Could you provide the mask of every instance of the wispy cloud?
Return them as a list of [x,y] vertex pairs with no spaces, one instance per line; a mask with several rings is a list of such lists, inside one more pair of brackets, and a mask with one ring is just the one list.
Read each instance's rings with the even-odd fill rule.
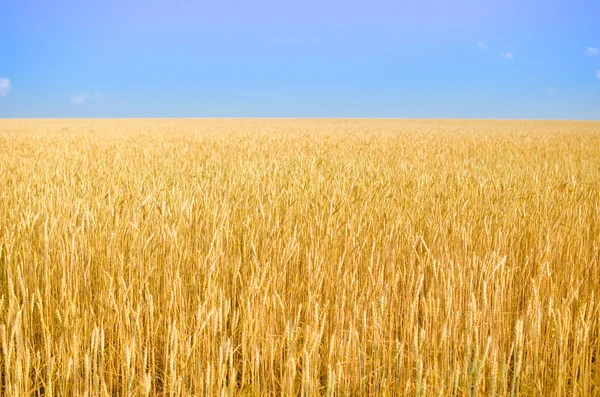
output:
[[550,95],[554,95],[555,94],[555,90],[551,87],[546,87],[545,90],[546,94]]
[[75,94],[71,96],[71,103],[76,105],[81,104],[85,102],[93,100],[95,101],[99,101],[103,99],[103,95],[99,93],[89,94],[91,93],[82,93],[80,94]]
[[11,89],[12,88],[10,79],[6,78],[0,78],[0,97],[4,97],[7,96]]
[[597,70],[596,73],[597,78],[598,77],[599,80],[600,78],[600,70]]
[[480,41],[480,42],[477,43],[477,47],[484,50],[488,50],[489,47],[488,46],[486,43]]
[[589,47],[584,51],[584,55],[589,56],[595,56],[600,55],[600,51],[598,48],[594,47]]
[[502,51],[501,56],[504,58],[508,60],[509,60],[513,58],[513,56],[512,52],[503,52]]

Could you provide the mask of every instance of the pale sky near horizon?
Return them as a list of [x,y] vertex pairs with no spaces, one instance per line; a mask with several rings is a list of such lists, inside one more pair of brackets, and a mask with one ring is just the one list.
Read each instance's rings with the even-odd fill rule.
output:
[[510,0],[502,2],[455,0],[393,1],[232,1],[210,2],[139,0],[73,1],[5,0],[0,5],[0,118],[33,117],[417,117],[576,119],[600,119],[600,1]]

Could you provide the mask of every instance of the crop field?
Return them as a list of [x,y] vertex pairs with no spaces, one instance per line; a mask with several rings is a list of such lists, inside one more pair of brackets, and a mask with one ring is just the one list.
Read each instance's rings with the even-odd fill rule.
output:
[[372,120],[300,119],[158,120],[0,120],[0,395],[13,396],[365,396],[600,396],[600,122],[573,122],[460,120]]

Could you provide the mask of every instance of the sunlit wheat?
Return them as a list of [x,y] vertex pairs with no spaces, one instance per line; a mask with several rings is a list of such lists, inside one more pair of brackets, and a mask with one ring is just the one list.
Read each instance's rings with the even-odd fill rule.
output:
[[36,121],[0,120],[0,388],[5,396],[312,395],[518,396],[600,395],[600,123],[585,122],[394,120],[40,120]]

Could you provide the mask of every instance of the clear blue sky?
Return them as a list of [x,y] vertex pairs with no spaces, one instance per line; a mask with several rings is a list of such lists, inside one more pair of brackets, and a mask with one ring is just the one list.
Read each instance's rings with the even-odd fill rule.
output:
[[352,0],[258,1],[107,0],[95,1],[3,0],[0,5],[0,117],[437,117],[600,119],[600,0],[511,0],[501,1],[445,0],[356,1]]

